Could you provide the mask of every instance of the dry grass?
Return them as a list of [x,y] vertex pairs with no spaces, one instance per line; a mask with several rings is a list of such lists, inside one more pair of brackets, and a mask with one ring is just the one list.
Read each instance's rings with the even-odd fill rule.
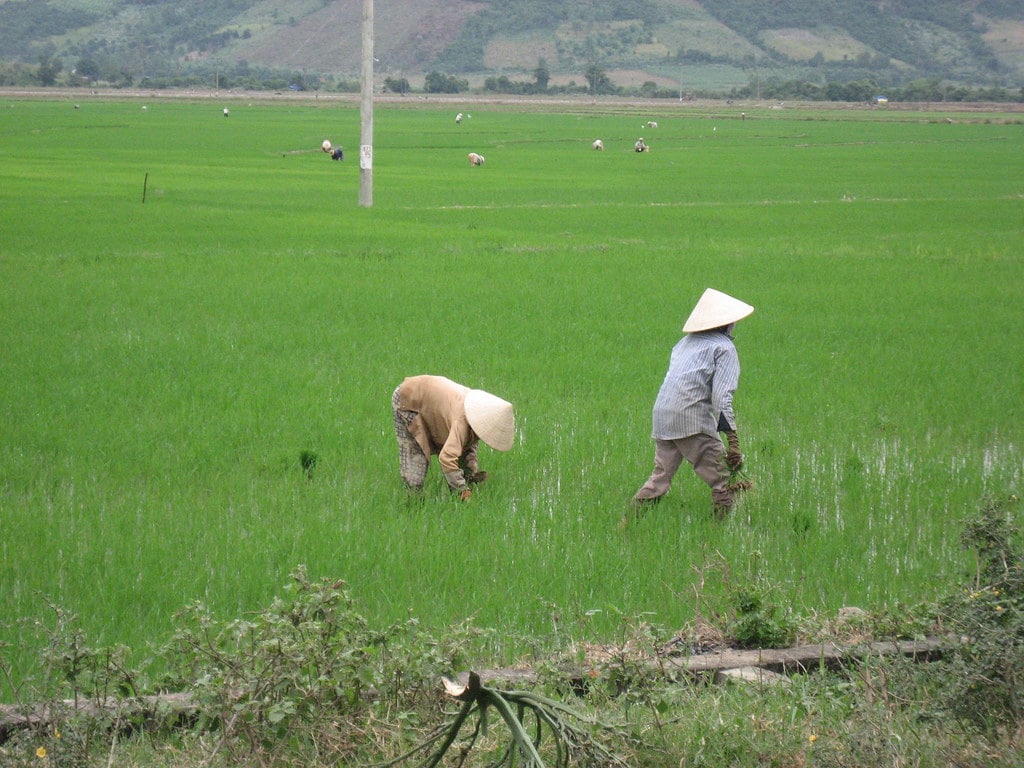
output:
[[777,52],[795,60],[809,60],[819,53],[828,61],[842,61],[855,58],[864,53],[873,54],[877,53],[869,46],[838,29],[823,29],[815,30],[788,28],[766,31],[763,36],[766,44]]

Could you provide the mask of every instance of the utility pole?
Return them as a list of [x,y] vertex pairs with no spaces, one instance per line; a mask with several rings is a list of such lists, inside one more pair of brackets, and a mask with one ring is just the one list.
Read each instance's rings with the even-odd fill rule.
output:
[[372,207],[373,177],[373,71],[374,17],[373,0],[363,0],[362,35],[361,96],[360,119],[361,128],[359,161],[360,168],[359,207]]

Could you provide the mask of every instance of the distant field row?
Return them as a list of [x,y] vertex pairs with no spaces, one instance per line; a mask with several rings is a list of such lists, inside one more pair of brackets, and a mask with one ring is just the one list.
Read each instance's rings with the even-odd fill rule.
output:
[[[478,104],[509,108],[523,108],[533,112],[564,111],[569,108],[582,110],[589,114],[624,110],[648,113],[677,113],[680,117],[701,115],[708,110],[724,115],[749,110],[767,109],[772,117],[801,118],[811,115],[853,119],[858,115],[873,114],[884,120],[898,112],[898,119],[929,120],[948,114],[1002,122],[1017,120],[1024,109],[1022,103],[946,102],[891,102],[884,106],[856,103],[787,101],[781,104],[772,100],[687,99],[681,102],[676,100],[610,96],[556,96],[532,97],[481,93],[396,95],[377,93],[374,98],[378,106],[391,108],[438,109]],[[361,94],[314,91],[254,91],[206,88],[175,90],[132,89],[32,88],[0,88],[0,96],[15,100],[64,100],[73,103],[149,100],[192,101],[223,100],[226,104],[241,101],[262,105],[347,106],[358,107]]]

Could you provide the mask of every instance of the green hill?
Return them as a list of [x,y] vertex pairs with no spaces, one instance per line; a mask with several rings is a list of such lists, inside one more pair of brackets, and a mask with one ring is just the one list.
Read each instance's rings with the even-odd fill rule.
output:
[[[765,76],[821,83],[866,79],[895,86],[923,78],[955,84],[1017,88],[1024,86],[1024,4],[1017,0],[531,0],[375,0],[375,46],[377,74],[416,81],[432,70],[479,81],[490,76],[528,79],[541,64],[550,72],[551,82],[581,81],[588,66],[600,66],[618,83],[700,88],[749,82]],[[10,68],[46,61],[58,71],[83,79],[142,82],[148,78],[175,78],[198,72],[219,73],[236,80],[254,72],[287,71],[289,81],[357,78],[361,48],[362,0],[0,0],[0,59]]]

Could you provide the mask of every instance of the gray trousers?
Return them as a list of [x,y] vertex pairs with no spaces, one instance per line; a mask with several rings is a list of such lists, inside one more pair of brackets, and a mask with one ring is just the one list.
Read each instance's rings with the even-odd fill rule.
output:
[[399,409],[399,391],[396,387],[392,397],[392,407],[394,418],[394,423],[399,452],[399,460],[401,476],[406,486],[417,491],[422,489],[429,466],[429,457],[425,456],[419,445],[409,431],[408,426],[418,413],[411,411]]
[[711,489],[713,505],[717,507],[732,507],[733,495],[728,486],[730,474],[724,462],[725,449],[720,437],[701,434],[670,440],[655,439],[654,469],[648,480],[635,494],[634,501],[645,501],[660,498],[669,491],[674,476],[684,460],[691,464],[695,474],[703,480]]

